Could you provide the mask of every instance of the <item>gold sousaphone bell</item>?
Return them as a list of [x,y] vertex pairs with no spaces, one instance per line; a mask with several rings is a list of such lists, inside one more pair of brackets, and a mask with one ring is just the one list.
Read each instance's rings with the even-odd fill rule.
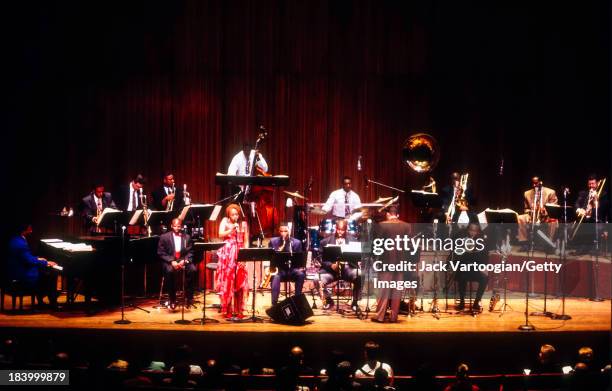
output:
[[404,143],[402,151],[402,159],[412,170],[418,173],[423,173],[432,171],[438,163],[440,156],[440,150],[436,139],[431,135],[424,133],[418,133],[409,137]]

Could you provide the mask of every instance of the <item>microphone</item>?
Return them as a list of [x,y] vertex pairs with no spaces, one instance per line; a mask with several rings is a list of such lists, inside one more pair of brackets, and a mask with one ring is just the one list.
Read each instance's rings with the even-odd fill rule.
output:
[[360,155],[358,156],[357,165],[357,169],[358,171],[362,171],[362,156]]
[[256,215],[255,202],[250,202],[250,208],[252,217],[256,217]]
[[503,156],[500,161],[499,174],[499,176],[503,176],[504,166],[504,161]]
[[570,191],[568,187],[565,187],[563,191],[564,195],[566,195],[570,194]]

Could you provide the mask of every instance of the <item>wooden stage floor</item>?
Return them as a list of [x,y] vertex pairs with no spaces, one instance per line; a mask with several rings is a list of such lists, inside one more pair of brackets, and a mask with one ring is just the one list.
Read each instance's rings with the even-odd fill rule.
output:
[[[449,299],[449,312],[440,313],[440,319],[435,319],[430,312],[417,313],[415,317],[400,315],[399,322],[380,324],[372,322],[368,319],[358,319],[353,316],[343,316],[333,311],[314,310],[315,315],[309,319],[309,324],[297,327],[272,323],[264,313],[270,302],[269,293],[264,295],[258,294],[256,312],[266,320],[262,323],[235,323],[224,320],[218,313],[218,309],[208,308],[208,305],[218,302],[216,294],[207,294],[207,316],[219,320],[219,323],[180,325],[173,322],[181,317],[181,310],[153,309],[157,301],[150,299],[133,301],[150,313],[132,308],[125,309],[125,317],[133,323],[126,325],[118,325],[113,322],[121,317],[119,309],[102,311],[90,316],[78,308],[58,312],[42,311],[34,313],[0,313],[0,328],[112,329],[187,331],[264,333],[269,332],[304,332],[313,333],[326,332],[359,333],[363,332],[374,333],[430,332],[437,333],[450,332],[454,333],[469,332],[484,333],[499,332],[519,332],[517,327],[525,322],[524,312],[525,306],[524,298],[515,293],[509,300],[510,309],[500,316],[501,303],[497,305],[496,311],[488,312],[489,299],[483,301],[485,311],[474,317],[468,314],[457,314],[453,306],[453,301]],[[566,313],[572,316],[572,320],[562,321],[539,316],[529,316],[529,322],[536,327],[536,332],[562,332],[611,331],[611,301],[595,302],[580,298],[567,298],[566,303]],[[561,299],[548,299],[547,310],[561,314]],[[201,304],[197,304],[197,309],[185,310],[185,319],[189,320],[201,317]],[[530,312],[543,310],[543,301],[542,297],[529,300]],[[438,302],[441,310],[445,310],[445,303],[443,299]],[[429,309],[431,300],[425,299],[424,303],[425,309]],[[9,298],[7,296],[4,308],[10,308]],[[365,300],[361,300],[361,307],[365,309]],[[23,298],[27,309],[29,299]],[[320,308],[322,302],[316,300]]]

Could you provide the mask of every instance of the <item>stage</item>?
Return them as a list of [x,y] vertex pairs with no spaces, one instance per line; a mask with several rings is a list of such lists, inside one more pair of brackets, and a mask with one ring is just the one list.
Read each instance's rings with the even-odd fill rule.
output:
[[[233,363],[248,362],[253,351],[266,352],[271,366],[283,361],[292,345],[302,345],[313,368],[323,364],[332,349],[339,349],[358,358],[364,342],[371,339],[381,342],[390,361],[395,362],[400,373],[407,374],[414,370],[416,365],[425,361],[433,362],[439,371],[451,373],[459,358],[471,362],[483,373],[499,370],[498,360],[500,352],[516,358],[513,365],[527,365],[542,343],[554,344],[563,358],[571,362],[579,346],[592,346],[601,360],[609,356],[611,313],[611,301],[593,302],[586,299],[569,298],[566,302],[566,313],[571,315],[572,320],[562,321],[531,315],[529,321],[536,329],[531,332],[520,332],[517,327],[524,323],[524,300],[519,293],[512,293],[508,311],[501,315],[501,302],[493,313],[488,311],[490,295],[488,291],[483,302],[484,310],[480,315],[458,314],[454,309],[453,300],[449,300],[449,311],[445,312],[445,301],[441,298],[439,305],[442,312],[437,320],[430,312],[421,312],[412,317],[401,315],[398,323],[377,324],[369,320],[316,309],[306,326],[291,326],[272,323],[264,313],[270,302],[269,293],[257,296],[257,314],[267,319],[262,323],[233,323],[222,319],[217,309],[207,307],[207,315],[220,323],[179,325],[173,322],[181,317],[181,312],[152,308],[157,302],[151,299],[134,301],[150,313],[132,308],[125,310],[125,317],[133,323],[125,325],[114,324],[121,316],[119,309],[108,310],[89,316],[80,309],[52,312],[0,314],[0,325],[3,337],[16,335],[27,341],[45,341],[52,339],[65,346],[71,346],[86,355],[94,353],[101,360],[109,360],[119,352],[127,355],[144,352],[170,351],[177,344],[190,343],[201,359],[213,357]],[[561,299],[550,299],[547,305],[549,311],[561,313]],[[195,309],[185,310],[185,320],[201,317],[201,304]],[[530,299],[530,311],[542,311],[544,301],[540,298]],[[207,303],[217,303],[215,293],[208,293]],[[431,299],[424,299],[425,310],[430,308]],[[361,305],[364,309],[366,302],[362,299]],[[408,351],[419,352],[406,355]]]

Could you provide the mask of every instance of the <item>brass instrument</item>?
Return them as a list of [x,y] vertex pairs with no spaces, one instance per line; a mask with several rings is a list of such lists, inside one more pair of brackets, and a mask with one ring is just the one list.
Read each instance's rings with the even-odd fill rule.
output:
[[95,219],[96,227],[95,231],[96,233],[100,233],[101,232],[101,228],[99,227],[100,217],[102,213],[102,209],[97,206],[96,207],[96,214]]
[[418,133],[409,137],[404,143],[402,151],[402,160],[414,171],[418,173],[431,172],[436,166],[440,157],[440,152],[438,144],[434,137],[425,133]]
[[[263,281],[260,285],[260,289],[266,289],[270,286],[271,280],[274,275],[278,274],[278,271],[277,267],[270,265],[266,271],[265,276]],[[287,240],[283,241],[283,245],[276,251],[282,252],[286,250],[285,249],[287,245],[291,241]]]
[[[173,210],[174,198],[167,202],[166,209],[166,211],[171,211]],[[171,194],[176,195],[176,189],[174,185],[173,185],[171,189],[171,193],[168,194]]]
[[456,212],[457,207],[461,208],[463,207],[467,207],[468,205],[466,197],[465,197],[467,189],[467,184],[469,173],[461,174],[459,185],[454,188],[453,197],[450,203],[446,214],[447,218],[447,223],[451,223]]
[[583,221],[585,217],[590,217],[594,208],[598,208],[598,202],[606,182],[607,177],[603,179],[598,181],[596,190],[594,192],[592,191],[589,192],[589,196],[588,198],[585,212],[583,213],[574,230],[570,239],[573,240]]
[[430,189],[431,193],[437,193],[436,182],[433,177],[430,176],[428,184],[422,187],[423,192],[424,191],[428,189]]
[[141,199],[141,203],[143,210],[143,215],[144,223],[146,227],[147,231],[147,235],[150,237],[152,235],[152,231],[150,225],[148,224],[149,216],[149,212],[147,202],[147,196],[142,194],[142,190],[141,188],[140,195]]

